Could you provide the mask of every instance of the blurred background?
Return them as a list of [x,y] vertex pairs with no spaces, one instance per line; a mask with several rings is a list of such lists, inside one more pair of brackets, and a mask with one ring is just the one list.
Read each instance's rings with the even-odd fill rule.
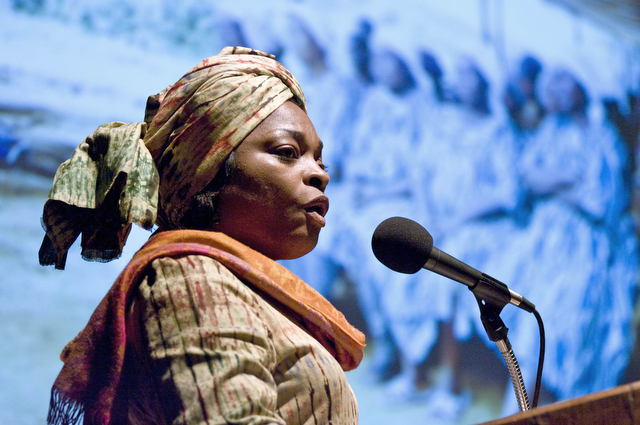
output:
[[[405,423],[472,424],[519,411],[503,359],[482,328],[477,302],[465,286],[425,271],[405,276],[384,268],[371,253],[371,236],[378,223],[391,216],[411,217],[432,234],[435,246],[503,282],[535,303],[544,321],[548,340],[540,405],[588,394],[640,379],[640,356],[636,346],[639,251],[640,178],[636,166],[640,125],[640,7],[632,0],[460,0],[452,2],[405,0],[294,1],[204,0],[0,0],[0,365],[0,424],[44,424],[51,386],[62,365],[58,354],[82,327],[128,260],[150,234],[135,228],[120,260],[105,264],[84,262],[74,246],[64,272],[38,266],[37,253],[44,234],[39,217],[56,169],[97,126],[108,121],[142,122],[147,97],[173,83],[202,59],[229,45],[245,45],[272,53],[299,79],[307,97],[309,114],[325,144],[324,161],[333,180],[327,190],[332,204],[317,249],[300,260],[282,262],[337,305],[369,338],[364,362],[347,375],[359,401],[361,424]],[[501,312],[531,399],[538,358],[539,331],[533,315],[509,305]]]

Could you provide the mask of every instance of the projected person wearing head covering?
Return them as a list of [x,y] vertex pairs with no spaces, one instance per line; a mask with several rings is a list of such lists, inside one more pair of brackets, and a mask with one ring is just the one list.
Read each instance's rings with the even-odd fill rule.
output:
[[[520,163],[524,183],[533,195],[532,215],[528,225],[526,246],[531,256],[526,264],[523,256],[518,284],[521,290],[527,287],[543,317],[555,324],[547,333],[549,352],[545,366],[545,384],[560,398],[567,398],[614,386],[626,364],[631,347],[630,340],[622,335],[628,334],[631,318],[632,294],[637,285],[638,249],[628,210],[630,200],[628,186],[624,181],[627,153],[612,131],[588,115],[588,97],[584,86],[568,69],[556,69],[550,75],[543,100],[550,114],[537,133],[525,146]],[[604,363],[608,366],[606,371],[601,370]]]
[[411,156],[414,155],[420,141],[420,120],[427,97],[417,82],[405,60],[398,51],[387,47],[372,46],[368,68],[372,81],[362,99],[362,103],[349,148],[349,154],[345,159],[339,206],[341,219],[333,234],[331,257],[344,268],[349,279],[355,283],[362,311],[372,338],[376,341],[371,363],[371,373],[375,380],[388,380],[390,364],[393,360],[388,318],[380,305],[393,289],[397,280],[406,278],[392,272],[379,263],[371,252],[370,243],[371,234],[379,222],[390,215],[414,216],[418,209],[412,194],[412,181]]
[[518,133],[530,133],[535,131],[546,113],[538,97],[536,87],[539,75],[542,70],[542,64],[532,55],[527,55],[520,61],[518,71],[509,77],[506,87],[502,96],[502,100],[514,129]]
[[[637,286],[638,246],[628,209],[629,192],[624,180],[626,153],[613,133],[599,122],[589,118],[587,92],[574,75],[566,69],[555,69],[544,79],[542,101],[548,113],[536,132],[522,139],[524,143],[517,165],[523,189],[527,191],[526,215],[505,218],[460,230],[456,236],[460,242],[457,246],[442,245],[444,250],[496,277],[534,302],[545,322],[547,354],[544,365],[543,384],[555,399],[565,399],[616,386],[628,360],[632,342],[626,336],[630,331],[633,294]],[[514,309],[505,308],[501,315],[510,330],[509,337],[514,347],[527,385],[533,385],[537,361],[538,330],[534,321]],[[467,318],[459,317],[463,323],[475,323],[476,333],[483,335],[481,321],[472,311],[475,300],[464,297],[467,308],[460,307],[459,312],[469,312]],[[514,392],[507,390],[506,414],[515,411]]]
[[[470,56],[459,59],[453,80],[448,87],[444,87],[447,78],[442,78],[441,105],[434,117],[424,120],[421,144],[412,158],[411,167],[418,177],[414,189],[421,214],[418,220],[428,228],[437,244],[450,246],[453,253],[460,243],[455,236],[456,231],[488,217],[505,215],[518,207],[520,196],[516,173],[512,166],[515,159],[515,149],[513,135],[490,113],[489,98],[489,82],[476,62]],[[388,393],[399,400],[432,400],[433,412],[453,419],[465,403],[470,403],[469,393],[462,393],[456,374],[458,370],[455,338],[462,339],[468,338],[470,331],[465,322],[456,321],[457,310],[456,299],[473,296],[458,285],[453,285],[444,278],[428,273],[418,273],[402,281],[384,301],[385,308],[390,320],[392,332],[403,358],[403,371],[390,385]],[[424,376],[423,364],[438,341],[437,376]],[[433,77],[438,77],[433,56],[426,71]],[[469,314],[477,314],[477,307]]]

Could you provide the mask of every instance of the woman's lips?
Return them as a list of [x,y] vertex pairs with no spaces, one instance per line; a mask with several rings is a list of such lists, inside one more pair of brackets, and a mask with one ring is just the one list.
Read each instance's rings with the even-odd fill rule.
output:
[[305,210],[306,212],[308,217],[313,221],[320,227],[324,227],[326,223],[325,217],[321,215],[318,211],[311,209],[312,210],[306,209]]
[[327,197],[323,195],[306,204],[304,208],[307,215],[309,217],[321,227],[324,227],[326,223],[325,216],[328,210],[329,205]]

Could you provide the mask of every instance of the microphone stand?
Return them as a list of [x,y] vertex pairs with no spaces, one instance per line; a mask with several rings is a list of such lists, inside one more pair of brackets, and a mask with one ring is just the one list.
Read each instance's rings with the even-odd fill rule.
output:
[[486,332],[490,340],[496,343],[505,360],[511,379],[520,411],[530,410],[530,405],[520,368],[507,336],[508,330],[499,315],[505,304],[492,297],[484,298],[478,294],[474,293],[480,309],[482,322]]

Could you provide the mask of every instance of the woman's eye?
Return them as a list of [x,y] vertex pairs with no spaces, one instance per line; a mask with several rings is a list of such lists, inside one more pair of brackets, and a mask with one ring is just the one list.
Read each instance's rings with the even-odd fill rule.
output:
[[289,159],[294,159],[298,157],[297,152],[295,148],[291,146],[284,146],[282,147],[281,147],[276,150],[276,154],[281,157]]

